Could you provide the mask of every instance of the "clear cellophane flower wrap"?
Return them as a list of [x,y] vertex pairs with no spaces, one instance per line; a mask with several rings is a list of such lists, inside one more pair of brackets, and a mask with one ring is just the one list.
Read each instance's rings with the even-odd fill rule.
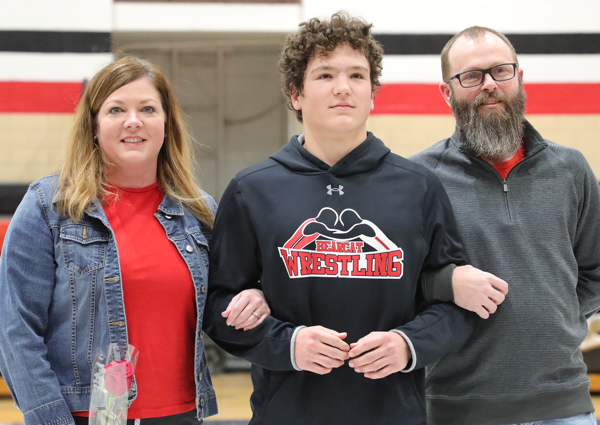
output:
[[133,380],[133,375],[139,352],[133,345],[111,343],[106,351],[96,355],[92,369],[92,391],[90,403],[89,425],[126,425],[127,417],[129,391]]

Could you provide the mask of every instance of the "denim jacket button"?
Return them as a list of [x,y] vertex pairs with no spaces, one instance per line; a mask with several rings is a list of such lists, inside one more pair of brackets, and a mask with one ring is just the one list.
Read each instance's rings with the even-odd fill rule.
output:
[[204,406],[205,402],[203,398],[201,398],[200,401],[200,405],[203,406]]
[[189,246],[186,246],[186,251],[190,253],[194,252],[193,251],[193,247],[191,245],[187,245]]
[[201,287],[201,293],[204,293],[202,294],[206,293],[206,287],[207,286],[203,285]]
[[202,380],[203,376],[202,372],[200,372],[198,376],[198,379],[201,380]]
[[172,218],[172,216],[170,215],[166,215],[164,216],[167,220],[171,220]]

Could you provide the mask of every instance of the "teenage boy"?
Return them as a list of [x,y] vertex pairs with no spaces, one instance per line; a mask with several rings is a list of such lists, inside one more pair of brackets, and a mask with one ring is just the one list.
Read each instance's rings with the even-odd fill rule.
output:
[[[299,32],[287,37],[280,61],[283,88],[306,133],[292,137],[289,144],[263,162],[238,173],[224,193],[216,219],[211,245],[211,270],[205,330],[223,348],[252,362],[253,393],[251,399],[253,417],[250,424],[406,424],[424,424],[426,420],[424,396],[424,366],[436,361],[469,333],[475,315],[448,303],[440,303],[423,309],[418,282],[421,271],[465,263],[449,201],[436,176],[425,168],[393,154],[382,142],[365,129],[381,73],[382,48],[370,34],[371,25],[338,12],[328,21],[314,19],[302,24]],[[233,296],[245,289],[261,287],[273,313],[258,328],[242,333],[228,326],[222,313]],[[224,314],[230,320],[238,313],[228,310]]]

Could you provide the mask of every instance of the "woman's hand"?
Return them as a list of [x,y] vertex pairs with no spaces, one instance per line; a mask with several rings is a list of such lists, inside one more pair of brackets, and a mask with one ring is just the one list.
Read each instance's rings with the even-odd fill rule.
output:
[[227,308],[221,315],[227,319],[227,325],[246,331],[254,328],[263,322],[267,316],[271,315],[271,311],[261,290],[257,289],[249,289],[241,292],[232,299]]

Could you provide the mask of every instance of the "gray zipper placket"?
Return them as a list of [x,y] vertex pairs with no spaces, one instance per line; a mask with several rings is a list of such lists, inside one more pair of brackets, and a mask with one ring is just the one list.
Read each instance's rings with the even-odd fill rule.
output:
[[508,220],[511,224],[513,221],[510,205],[509,194],[508,179],[515,169],[521,166],[525,162],[529,160],[546,148],[542,147],[528,156],[526,156],[517,164],[510,170],[505,180],[501,178],[501,177],[494,167],[486,161],[482,159],[478,156],[475,156],[467,152],[461,150],[462,153],[469,157],[473,158],[491,169],[495,175],[499,178],[502,184],[502,188],[504,195],[507,217],[508,215]]

